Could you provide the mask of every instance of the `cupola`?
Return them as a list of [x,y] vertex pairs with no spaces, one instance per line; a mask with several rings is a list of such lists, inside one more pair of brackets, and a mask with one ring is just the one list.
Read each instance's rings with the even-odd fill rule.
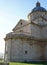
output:
[[32,12],[40,11],[45,12],[46,10],[46,9],[40,6],[40,2],[37,2],[36,5],[37,6],[32,9]]

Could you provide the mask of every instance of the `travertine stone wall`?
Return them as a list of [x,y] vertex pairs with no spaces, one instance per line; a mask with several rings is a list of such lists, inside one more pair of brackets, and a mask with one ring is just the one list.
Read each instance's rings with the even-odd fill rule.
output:
[[11,52],[11,39],[7,39],[9,40],[5,41],[5,58],[4,56],[5,60],[5,61],[9,61],[10,60]]
[[41,38],[41,34],[40,36],[41,32],[40,34],[40,28],[38,26],[34,25],[31,24],[31,30],[32,34],[31,35],[37,38]]
[[[18,60],[23,61],[28,61],[35,60],[39,60],[41,56],[41,47],[40,46],[36,44],[32,44],[33,42],[21,40],[22,39],[15,39],[17,40],[13,39],[12,42],[11,57],[11,60],[14,61],[15,60],[16,61],[20,61]],[[25,51],[27,51],[27,54],[25,54]]]
[[46,39],[47,39],[47,26],[42,29],[43,38]]
[[[8,40],[6,42],[6,46],[5,53],[6,51],[5,56],[5,60],[8,61],[8,60],[13,61],[33,61],[36,60],[34,61],[41,60],[47,60],[47,44],[46,46],[47,42],[43,42],[35,41],[30,39],[22,38],[24,39],[20,38],[14,39],[16,38]],[[27,53],[25,53],[26,50]]]
[[45,55],[46,61],[47,59],[47,44],[45,47],[45,53],[44,51]]

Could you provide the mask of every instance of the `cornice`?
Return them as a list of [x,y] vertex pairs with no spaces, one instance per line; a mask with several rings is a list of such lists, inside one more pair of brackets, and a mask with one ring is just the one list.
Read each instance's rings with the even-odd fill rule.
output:
[[47,42],[47,38],[45,39],[46,38],[42,38],[40,39],[35,37],[31,35],[23,34],[14,34],[16,35],[12,35],[8,37],[6,36],[4,39],[5,41],[11,39],[17,39],[17,38],[21,39],[30,40],[38,41],[41,42],[39,41],[43,42]]

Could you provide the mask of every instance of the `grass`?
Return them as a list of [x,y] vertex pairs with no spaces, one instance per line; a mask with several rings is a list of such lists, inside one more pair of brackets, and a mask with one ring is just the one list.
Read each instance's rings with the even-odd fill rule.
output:
[[[47,62],[9,62],[9,65],[47,65]],[[0,60],[0,63],[4,62],[2,61],[4,60]]]
[[2,60],[0,60],[0,63],[4,61]]
[[8,65],[47,65],[47,63],[26,63],[22,62],[24,63],[20,62],[10,62],[10,64]]
[[9,64],[12,65],[44,65],[42,64],[35,64],[27,63],[23,63],[13,62]]

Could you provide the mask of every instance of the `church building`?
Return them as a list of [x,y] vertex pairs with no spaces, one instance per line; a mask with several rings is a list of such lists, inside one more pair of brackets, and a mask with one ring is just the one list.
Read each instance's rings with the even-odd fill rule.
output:
[[36,5],[28,15],[27,18],[28,16],[28,20],[26,20],[20,19],[17,25],[12,29],[14,31],[7,34],[6,35],[5,39],[4,37],[5,43],[5,51],[4,60],[7,61],[17,61],[21,62],[28,61],[26,62],[33,61],[45,61],[46,60],[47,62],[47,10],[45,8],[41,7],[40,3],[38,2],[37,1]]

